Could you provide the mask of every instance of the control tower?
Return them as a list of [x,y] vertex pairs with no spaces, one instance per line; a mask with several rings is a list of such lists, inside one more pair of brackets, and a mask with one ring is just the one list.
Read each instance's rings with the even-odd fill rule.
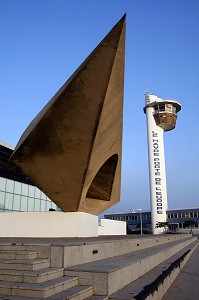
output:
[[150,189],[151,211],[151,216],[152,228],[153,234],[159,234],[163,232],[165,228],[156,228],[157,222],[166,222],[166,212],[168,208],[167,200],[166,177],[165,166],[164,149],[164,145],[163,132],[171,130],[175,128],[176,124],[177,114],[181,109],[181,104],[176,101],[170,100],[164,100],[152,94],[146,94],[145,97],[145,102],[144,113],[146,114],[147,124],[148,148],[149,167]]

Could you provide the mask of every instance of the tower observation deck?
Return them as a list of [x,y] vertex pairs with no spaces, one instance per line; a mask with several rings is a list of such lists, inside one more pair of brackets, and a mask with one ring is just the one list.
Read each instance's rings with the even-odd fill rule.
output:
[[150,94],[147,94],[145,100],[146,98],[146,107],[145,105],[144,110],[145,114],[148,107],[153,107],[154,111],[153,110],[153,115],[157,126],[159,126],[165,131],[169,131],[175,128],[176,124],[177,117],[177,113],[181,110],[181,105],[177,101],[171,100],[163,100],[154,95]]
[[148,148],[149,168],[150,190],[151,206],[152,228],[154,234],[162,233],[164,228],[158,228],[156,223],[162,222],[166,222],[166,210],[168,209],[167,200],[166,175],[165,167],[164,148],[164,144],[163,135],[164,131],[169,131],[175,128],[176,124],[177,117],[177,113],[181,110],[181,104],[176,101],[172,100],[164,100],[152,94],[146,94],[145,97],[145,104],[144,111],[146,115],[147,121]]

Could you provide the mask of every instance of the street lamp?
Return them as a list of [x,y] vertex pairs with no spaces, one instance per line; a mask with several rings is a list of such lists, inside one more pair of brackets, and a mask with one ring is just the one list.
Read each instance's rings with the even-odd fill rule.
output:
[[[140,207],[141,208],[137,209],[138,212],[139,210],[140,216],[140,226],[141,236],[143,233],[143,229],[142,216],[142,208]],[[132,209],[130,209],[131,213],[135,213],[136,211],[136,210]]]
[[142,208],[138,208],[140,209],[136,209],[140,212],[140,222],[141,236],[143,234],[143,230],[142,217]]

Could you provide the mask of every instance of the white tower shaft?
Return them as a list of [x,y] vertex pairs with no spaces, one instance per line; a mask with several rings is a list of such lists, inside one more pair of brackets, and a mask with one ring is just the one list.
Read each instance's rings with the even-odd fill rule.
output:
[[150,185],[151,212],[151,216],[152,228],[153,234],[158,234],[163,232],[164,228],[156,228],[157,222],[166,222],[166,211],[168,207],[167,200],[166,175],[165,169],[164,146],[163,134],[164,130],[161,127],[157,126],[153,115],[154,109],[153,107],[147,107],[146,110],[147,124],[148,146],[149,171]]
[[147,123],[148,147],[149,168],[150,188],[151,210],[151,219],[153,235],[164,232],[164,227],[157,227],[158,223],[162,223],[166,222],[167,218],[166,213],[168,208],[167,199],[166,176],[165,166],[164,149],[164,144],[163,135],[164,131],[169,131],[175,128],[176,124],[177,114],[181,109],[181,105],[177,101],[171,100],[164,100],[152,94],[148,94],[145,98],[146,104],[144,108],[144,112],[146,113]]

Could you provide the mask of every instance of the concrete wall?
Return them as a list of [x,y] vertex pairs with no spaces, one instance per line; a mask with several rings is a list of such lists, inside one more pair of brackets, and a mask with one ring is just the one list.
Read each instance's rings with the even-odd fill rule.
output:
[[79,212],[63,213],[65,212],[12,212],[8,213],[0,213],[0,237],[62,237],[87,237],[98,236],[98,217],[87,213]]
[[122,221],[111,220],[107,219],[101,219],[98,228],[98,234],[101,235],[126,235],[126,222]]
[[118,239],[111,239],[95,242],[89,241],[75,245],[51,245],[51,267],[68,267],[100,260],[109,258],[148,248],[158,245],[169,243],[175,241],[182,240],[192,236],[188,234],[181,234],[179,235],[150,236],[152,237],[140,239],[135,239],[131,237],[123,240]]

